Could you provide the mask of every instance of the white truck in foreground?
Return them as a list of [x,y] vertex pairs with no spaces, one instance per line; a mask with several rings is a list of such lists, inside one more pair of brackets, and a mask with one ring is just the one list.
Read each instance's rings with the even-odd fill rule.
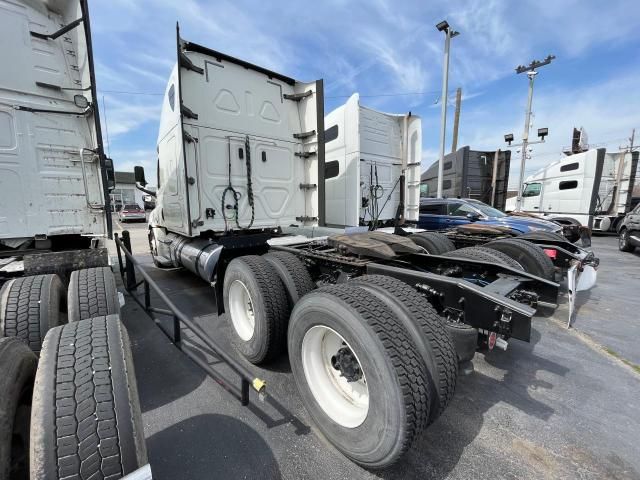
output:
[[120,304],[104,241],[112,235],[109,191],[114,185],[113,164],[103,151],[92,51],[87,0],[0,1],[0,132],[0,479],[120,478],[143,467],[141,478],[149,478],[143,434],[128,336],[118,317]]
[[[419,161],[419,121],[409,116],[394,117],[363,109],[354,96],[342,113],[326,117],[337,123],[325,126],[322,80],[305,83],[182,39],[177,31],[177,62],[165,90],[158,142],[158,185],[156,206],[149,219],[149,244],[154,263],[161,268],[184,267],[212,285],[219,313],[226,312],[236,348],[251,363],[264,363],[288,351],[292,373],[305,406],[325,437],[349,458],[368,468],[383,468],[397,461],[423,430],[444,411],[454,392],[459,365],[466,369],[477,348],[506,347],[506,338],[530,341],[532,318],[538,308],[556,308],[559,285],[552,279],[554,266],[542,250],[525,241],[506,239],[510,251],[545,272],[545,279],[527,272],[521,264],[499,251],[481,247],[456,251],[446,236],[429,232],[418,233],[434,247],[430,256],[410,238],[376,231],[345,235],[345,226],[367,224],[371,216],[388,221],[395,217],[381,204],[372,214],[363,215],[362,192],[381,185],[389,195],[405,168]],[[401,150],[390,144],[381,150],[371,146],[373,132],[356,126],[386,124],[391,137],[403,141]],[[406,181],[416,191],[404,199],[411,208],[419,194],[419,176]],[[361,145],[339,140],[341,124],[345,130],[352,128]],[[400,188],[393,206],[405,218],[417,213],[402,209]],[[141,189],[147,184],[143,167],[134,168]],[[338,228],[329,227],[327,217],[336,214]],[[253,389],[263,393],[264,383],[258,380]],[[135,258],[125,251],[129,269]],[[327,208],[335,199],[339,212]],[[159,311],[144,305],[149,314]],[[342,114],[356,116],[343,121]]]

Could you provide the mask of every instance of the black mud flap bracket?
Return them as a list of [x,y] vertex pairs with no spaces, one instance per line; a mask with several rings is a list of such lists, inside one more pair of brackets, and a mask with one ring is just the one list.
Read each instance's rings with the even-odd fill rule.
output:
[[377,263],[369,263],[366,268],[367,274],[377,274],[390,276],[399,279],[423,292],[429,297],[438,297],[429,300],[439,302],[448,312],[458,312],[459,316],[458,320],[476,328],[492,331],[524,341],[529,342],[531,334],[531,320],[535,313],[535,309],[499,294],[486,289],[459,278],[445,276],[390,266]]

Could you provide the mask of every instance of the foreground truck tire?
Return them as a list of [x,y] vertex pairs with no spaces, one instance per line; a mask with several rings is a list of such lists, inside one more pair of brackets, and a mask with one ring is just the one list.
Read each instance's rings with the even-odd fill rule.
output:
[[285,348],[287,323],[290,311],[285,288],[276,271],[269,262],[260,256],[249,255],[236,258],[229,263],[224,278],[223,293],[224,307],[230,319],[236,339],[236,345],[241,354],[252,363],[258,364],[277,357]]
[[33,384],[36,372],[37,358],[33,352],[20,340],[14,337],[0,338],[0,479],[28,479],[29,425]]
[[428,385],[431,401],[428,423],[433,423],[445,409],[454,395],[458,371],[458,364],[454,344],[439,316],[431,304],[423,297],[418,294],[414,288],[399,280],[391,277],[380,275],[366,275],[352,280],[349,284],[356,285],[373,294],[392,310],[393,314],[400,320],[412,339],[424,362],[429,381]]
[[523,268],[527,272],[547,280],[553,280],[555,275],[555,268],[552,261],[544,252],[540,247],[525,240],[514,238],[495,240],[484,245],[484,247],[502,252],[518,262]]
[[410,335],[389,308],[374,295],[355,285],[344,284],[318,289],[308,294],[298,302],[291,315],[288,333],[288,346],[291,369],[304,404],[320,430],[335,447],[352,460],[366,468],[382,468],[395,463],[410,446],[425,426],[429,415],[429,379],[420,354]]
[[435,232],[421,232],[412,235],[409,237],[414,243],[423,248],[430,254],[435,255],[442,255],[450,251],[455,250],[455,246],[451,240],[446,235]]
[[31,479],[41,480],[75,478],[79,479],[102,478],[117,479],[143,466],[147,461],[137,389],[128,335],[117,314],[79,321],[51,329],[44,341],[35,383],[31,421],[30,463]]
[[520,270],[524,270],[520,263],[500,251],[483,247],[467,247],[461,249],[449,252],[444,255],[445,256],[457,258],[465,258],[492,263],[502,264]]
[[292,253],[279,251],[275,251],[264,254],[264,259],[268,261],[276,271],[286,290],[290,308],[292,308],[298,300],[308,293],[316,288],[316,286],[303,262]]
[[68,321],[72,322],[95,317],[120,313],[120,308],[114,274],[109,267],[98,267],[72,271],[70,278],[67,300],[68,308]]
[[27,343],[32,350],[36,352],[40,351],[43,339],[50,328],[54,327],[65,321],[64,314],[65,290],[59,277],[54,274],[48,274],[23,277],[11,280],[5,283],[0,291],[0,333],[6,336],[16,337]]

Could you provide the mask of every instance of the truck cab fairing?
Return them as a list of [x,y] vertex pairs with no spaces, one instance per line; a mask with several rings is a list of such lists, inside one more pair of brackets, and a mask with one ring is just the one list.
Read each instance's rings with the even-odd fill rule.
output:
[[172,232],[191,238],[205,232],[222,233],[231,231],[272,228],[294,224],[304,225],[317,224],[322,221],[320,197],[323,191],[320,166],[324,161],[322,80],[304,83],[181,39],[178,32],[177,45],[178,61],[171,75],[164,95],[158,142],[158,161],[159,181],[156,208],[151,217],[152,226],[161,226]]
[[[107,183],[107,160],[103,152],[91,48],[89,20],[86,0],[4,2],[0,5],[0,34],[10,48],[0,49],[0,61],[6,68],[0,69],[0,242],[9,246],[32,239],[65,235],[106,236],[111,232]],[[73,98],[79,95],[85,96],[89,106],[83,107],[81,98]]]
[[[329,113],[325,118],[326,192],[326,224],[341,227],[351,227],[366,224],[376,218],[380,223],[394,220],[401,199],[404,204],[403,219],[414,222],[418,220],[421,151],[421,118],[411,114],[393,114],[376,111],[361,105],[358,94],[354,94],[341,106]],[[403,172],[405,176],[404,186],[398,179]]]

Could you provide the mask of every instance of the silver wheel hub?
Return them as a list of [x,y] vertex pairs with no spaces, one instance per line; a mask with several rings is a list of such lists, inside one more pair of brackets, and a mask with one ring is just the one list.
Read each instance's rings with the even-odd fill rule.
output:
[[316,401],[322,409],[333,421],[347,428],[354,428],[362,424],[368,415],[369,405],[369,393],[365,373],[354,351],[341,335],[329,327],[319,325],[311,328],[304,336],[301,349],[302,357],[302,364],[308,386]]
[[234,280],[230,286],[228,296],[230,314],[233,326],[239,337],[244,341],[248,341],[253,337],[255,329],[255,313],[253,303],[249,292],[245,284],[239,280]]

